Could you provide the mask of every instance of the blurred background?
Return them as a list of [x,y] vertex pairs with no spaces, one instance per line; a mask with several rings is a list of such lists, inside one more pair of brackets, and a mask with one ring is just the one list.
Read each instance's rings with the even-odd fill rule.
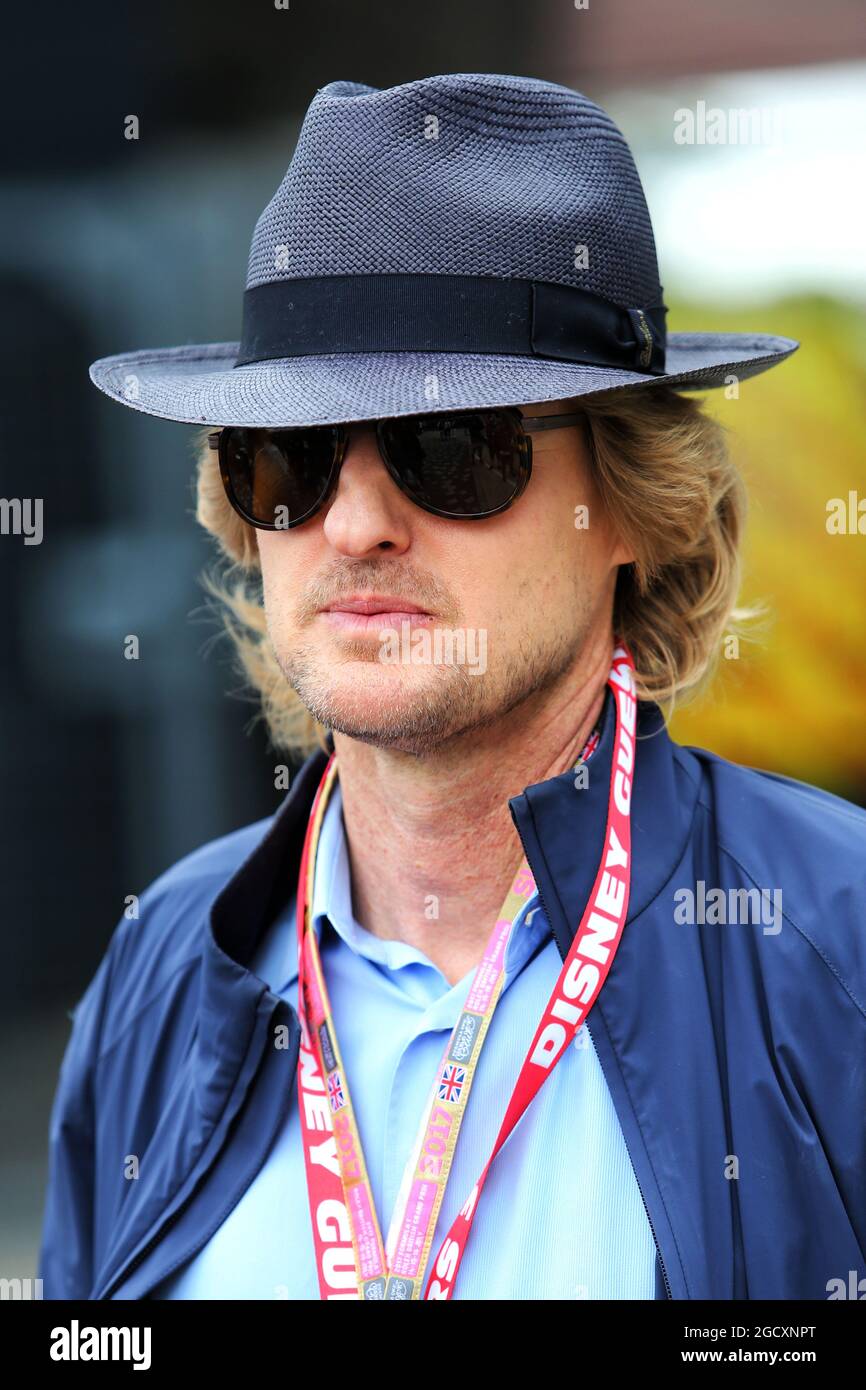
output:
[[[480,71],[528,74],[582,89],[617,119],[634,151],[655,226],[670,328],[776,332],[803,342],[792,361],[733,392],[709,393],[709,406],[728,427],[752,495],[743,601],[765,603],[771,614],[763,646],[742,644],[707,695],[675,715],[673,735],[739,761],[813,782],[866,805],[866,534],[856,534],[857,501],[866,515],[866,218],[866,36],[862,0],[652,0],[480,0],[417,10],[391,0],[288,0],[284,5],[190,0],[183,6],[92,0],[83,6],[30,7],[6,18],[0,210],[0,492],[45,500],[42,544],[0,534],[2,587],[0,912],[0,1116],[0,1276],[35,1275],[46,1173],[48,1115],[74,1006],[94,972],[129,893],[137,893],[185,852],[275,810],[274,755],[242,689],[197,577],[214,555],[194,520],[192,429],[117,406],[89,384],[87,365],[97,357],[137,347],[237,340],[249,242],[257,216],[283,177],[307,103],[328,80],[353,79],[383,87],[440,72]],[[856,525],[830,535],[827,504],[842,498]],[[142,660],[122,657],[125,634],[139,634]],[[123,138],[128,115],[140,118],[140,139]]]

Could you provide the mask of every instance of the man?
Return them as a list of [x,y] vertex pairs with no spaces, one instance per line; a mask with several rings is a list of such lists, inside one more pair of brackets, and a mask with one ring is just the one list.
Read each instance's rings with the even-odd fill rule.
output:
[[93,381],[116,400],[169,419],[222,424],[202,439],[198,517],[261,590],[215,586],[278,748],[308,755],[277,815],[204,846],[166,871],[141,896],[139,921],[121,922],[78,1009],[57,1092],[40,1272],[47,1298],[830,1298],[864,1265],[866,1116],[863,811],[826,793],[671,743],[660,708],[707,676],[736,613],[744,493],[716,425],[676,387],[712,387],[777,365],[798,345],[762,335],[667,335],[647,206],[626,144],[609,117],[576,92],[528,78],[450,74],[382,91],[341,81],[315,94],[287,174],[253,233],[241,343],[124,354],[93,364]]

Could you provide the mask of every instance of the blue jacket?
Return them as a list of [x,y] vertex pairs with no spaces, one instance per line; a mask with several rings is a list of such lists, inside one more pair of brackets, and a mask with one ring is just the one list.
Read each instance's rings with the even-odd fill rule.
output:
[[[633,866],[628,920],[607,981],[587,1023],[614,1102],[658,1247],[656,1297],[679,1299],[827,1299],[833,1281],[866,1276],[866,812],[824,791],[673,743],[654,705],[641,703],[632,808]],[[77,1009],[51,1113],[49,1177],[39,1267],[46,1299],[140,1299],[205,1244],[252,1181],[295,1098],[299,1030],[295,1010],[246,968],[261,933],[294,892],[308,810],[327,758],[319,750],[307,760],[275,815],[205,845],[172,866],[141,894],[139,920],[121,920]],[[566,956],[602,855],[614,722],[613,701],[607,698],[587,787],[577,790],[573,771],[527,787],[508,802],[562,957]],[[766,910],[761,920],[715,920],[705,902],[745,903],[749,889]],[[288,1024],[289,1047],[274,1047],[272,1029]],[[781,892],[781,915],[772,927],[770,905]]]

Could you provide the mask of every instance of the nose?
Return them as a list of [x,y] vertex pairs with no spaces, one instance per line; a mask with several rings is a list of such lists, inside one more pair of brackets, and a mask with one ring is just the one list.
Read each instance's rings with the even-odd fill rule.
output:
[[365,424],[348,425],[349,435],[335,491],[326,507],[323,525],[324,534],[334,548],[347,556],[360,557],[384,550],[399,552],[409,546],[413,505],[398,488],[390,476],[380,455],[374,426]]

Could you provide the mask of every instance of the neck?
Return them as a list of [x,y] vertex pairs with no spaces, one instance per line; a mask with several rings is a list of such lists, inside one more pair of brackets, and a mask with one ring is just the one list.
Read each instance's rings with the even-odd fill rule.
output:
[[507,803],[528,786],[563,773],[576,762],[601,710],[613,651],[612,637],[604,637],[581,653],[580,663],[550,689],[538,693],[486,728],[475,730],[430,757],[418,758],[334,735],[350,860],[355,918],[375,936],[406,941],[423,951],[453,985],[478,963],[523,852]]

